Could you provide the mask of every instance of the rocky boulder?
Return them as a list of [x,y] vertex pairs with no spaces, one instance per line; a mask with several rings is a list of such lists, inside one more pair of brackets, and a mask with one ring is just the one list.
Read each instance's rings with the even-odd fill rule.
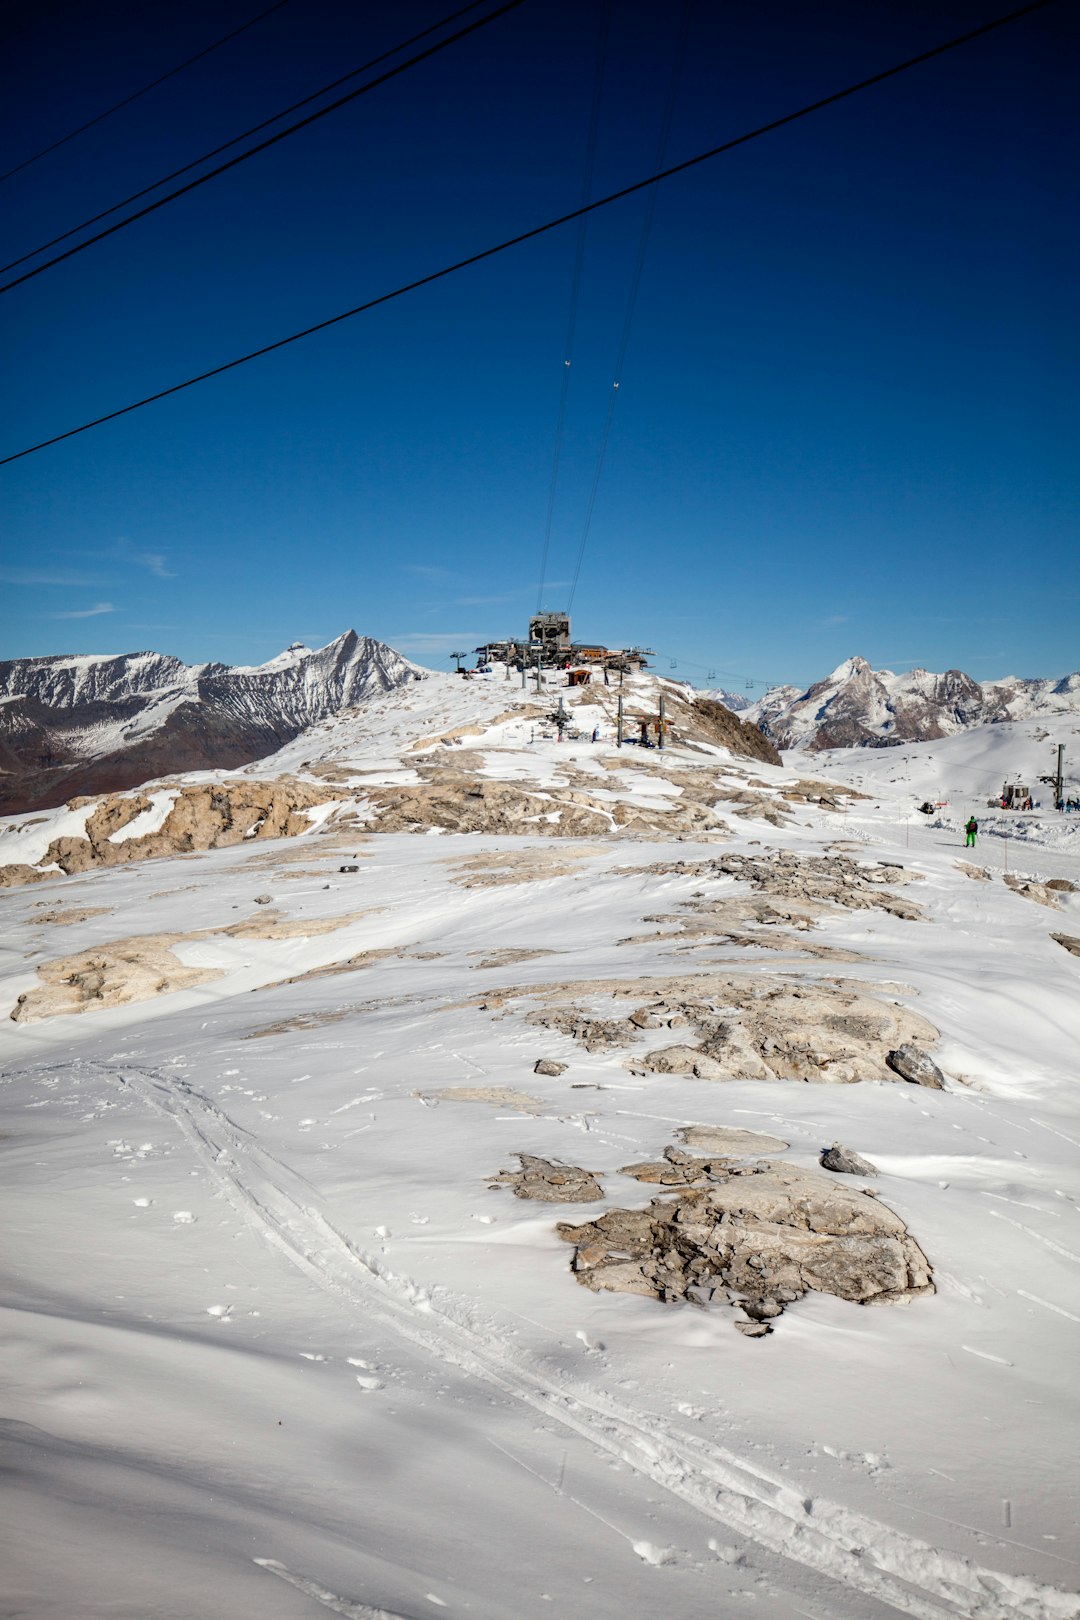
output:
[[889,1068],[906,1081],[933,1089],[945,1089],[944,1077],[941,1070],[927,1054],[911,1043],[904,1043],[898,1048],[888,1053],[886,1059]]
[[594,1174],[579,1167],[557,1164],[537,1156],[519,1153],[518,1157],[522,1167],[518,1172],[503,1171],[497,1174],[490,1183],[493,1188],[502,1185],[511,1186],[517,1198],[547,1202],[587,1202],[602,1199],[603,1193]]
[[584,1225],[559,1224],[558,1235],[574,1245],[573,1271],[579,1283],[595,1291],[630,1292],[664,1301],[723,1302],[741,1305],[748,1320],[767,1326],[788,1305],[812,1289],[857,1303],[895,1302],[935,1291],[929,1262],[899,1216],[877,1201],[870,1191],[841,1187],[828,1175],[774,1160],[748,1165],[708,1164],[706,1184],[686,1187],[674,1198],[655,1198],[644,1211],[615,1209]]

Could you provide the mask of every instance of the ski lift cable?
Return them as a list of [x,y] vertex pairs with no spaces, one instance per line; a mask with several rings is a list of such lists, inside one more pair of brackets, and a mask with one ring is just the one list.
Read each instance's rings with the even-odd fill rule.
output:
[[334,90],[434,32],[453,23],[482,4],[485,0],[471,0],[468,4],[375,58],[286,107],[247,130],[183,165],[111,206],[86,219],[0,268],[1,274],[31,259],[95,224],[103,219],[196,168]]
[[710,681],[718,675],[731,680],[741,681],[749,687],[762,687],[765,691],[782,683],[771,679],[767,680],[761,677],[752,677],[744,672],[736,672],[710,665],[702,665],[673,652],[657,651],[656,656],[668,659],[704,673]]
[[0,175],[1,184],[100,123],[201,60],[284,7],[290,0],[275,0],[275,3],[141,88],[133,92],[102,112]]
[[[648,192],[646,206],[616,360],[614,376],[590,491],[567,607],[568,613],[572,607],[583,563],[616,407],[625,359],[630,337],[658,193],[655,186]],[[681,24],[664,107],[654,169],[655,176],[662,171],[666,157],[675,103],[686,50],[693,0],[683,0]]]
[[[564,431],[566,410],[577,318],[588,216],[582,214],[578,226],[561,387],[554,442],[553,458],[541,559],[536,612],[542,611]],[[611,12],[612,0],[603,0],[591,107],[590,112],[581,203],[586,204],[591,190]]]
[[[0,294],[5,293],[114,234],[280,142],[467,37],[523,4],[526,0],[504,0],[497,8],[431,45],[369,81],[283,129],[278,131],[244,151],[149,203],[122,219],[7,282],[0,285]],[[352,77],[385,60],[405,47],[398,45],[347,77]],[[5,271],[45,250],[43,246],[4,267]],[[429,28],[415,38],[420,39],[433,31]],[[74,231],[85,228],[86,221]],[[435,29],[445,24],[435,24]]]
[[1031,0],[1026,6],[943,42],[897,64],[682,161],[657,174],[635,181],[587,204],[396,287],[391,290],[183,380],[0,458],[3,466],[50,447],[240,367],[455,274],[596,211],[699,166],[719,156],[901,74],[1050,5],[1055,0]]

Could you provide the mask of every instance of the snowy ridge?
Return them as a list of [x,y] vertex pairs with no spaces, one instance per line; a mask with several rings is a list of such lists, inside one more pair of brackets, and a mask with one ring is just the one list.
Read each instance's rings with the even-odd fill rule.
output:
[[865,659],[855,656],[844,661],[832,673],[803,692],[792,686],[778,686],[745,710],[745,718],[760,726],[781,748],[814,751],[836,748],[893,746],[900,743],[932,740],[991,723],[1080,713],[1080,672],[1056,680],[1009,677],[980,684],[956,669],[938,675],[919,668],[904,674],[873,670]]
[[9,661],[0,668],[0,808],[48,807],[81,792],[129,786],[173,770],[230,766],[261,757],[325,716],[367,703],[402,684],[422,679],[425,672],[387,646],[351,630],[317,651],[296,644],[261,666],[187,665],[172,657],[147,652],[108,658],[58,657]]

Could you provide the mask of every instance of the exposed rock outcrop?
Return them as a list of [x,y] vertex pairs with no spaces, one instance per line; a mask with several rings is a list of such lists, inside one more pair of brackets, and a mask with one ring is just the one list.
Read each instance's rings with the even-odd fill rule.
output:
[[208,982],[221,976],[221,969],[187,967],[180,962],[172,948],[181,936],[170,935],[146,936],[122,939],[41,965],[37,970],[42,983],[21,994],[9,1018],[18,1023],[38,1022],[52,1017],[85,1012],[91,1008],[106,1008],[143,1000]]
[[1060,909],[1059,895],[1062,891],[1060,884],[1046,883],[1009,872],[1003,874],[1003,880],[1007,886],[1015,892],[1049,909]]
[[728,828],[719,813],[707,804],[678,799],[666,804],[644,805],[611,798],[604,799],[581,788],[561,787],[548,791],[526,788],[519,783],[443,773],[437,781],[372,787],[364,790],[368,805],[367,829],[377,832],[413,832],[436,828],[453,833],[526,834],[554,837],[622,836],[664,840],[682,835],[709,842],[726,836]]
[[591,1223],[557,1226],[558,1235],[575,1246],[573,1269],[578,1282],[595,1291],[628,1292],[665,1301],[728,1302],[742,1305],[747,1320],[767,1326],[785,1307],[812,1289],[858,1303],[896,1302],[934,1291],[930,1264],[900,1218],[866,1191],[842,1187],[822,1171],[804,1170],[776,1160],[736,1166],[719,1161],[689,1161],[684,1155],[678,1169],[700,1166],[698,1184],[686,1186],[675,1198],[655,1198],[645,1210],[611,1209]]
[[894,1003],[884,1002],[850,985],[733,979],[707,999],[657,1003],[658,1012],[669,1014],[678,1008],[701,1040],[699,1047],[683,1044],[658,1049],[626,1060],[633,1073],[683,1073],[706,1079],[775,1079],[847,1084],[863,1080],[892,1079],[888,1055],[899,1045],[909,1049],[911,1040],[935,1038],[937,1032],[918,1015]]
[[[266,782],[228,777],[221,782],[161,788],[175,795],[159,826],[143,835],[118,839],[114,836],[153,810],[151,798],[141,793],[108,796],[100,801],[81,799],[70,800],[69,810],[94,805],[86,817],[84,836],[60,836],[50,843],[38,866],[54,870],[34,873],[36,877],[78,873],[97,867],[121,865],[156,857],[230,846],[249,840],[291,837],[313,830],[307,810],[340,797],[331,789],[286,778]],[[0,866],[0,887],[13,887],[27,880],[25,866]]]
[[521,1153],[517,1156],[523,1168],[517,1172],[504,1171],[495,1175],[491,1183],[492,1187],[503,1185],[511,1186],[517,1198],[547,1202],[590,1202],[602,1199],[603,1194],[595,1174],[579,1167],[557,1164],[537,1156]]

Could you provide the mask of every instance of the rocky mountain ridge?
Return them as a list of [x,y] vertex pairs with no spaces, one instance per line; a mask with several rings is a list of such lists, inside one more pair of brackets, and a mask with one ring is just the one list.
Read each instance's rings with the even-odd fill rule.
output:
[[835,748],[884,747],[943,738],[974,727],[1036,717],[1080,713],[1080,672],[1057,679],[1009,677],[980,683],[958,669],[938,674],[917,668],[901,675],[888,670],[875,671],[865,658],[854,656],[804,691],[794,686],[777,686],[741,713],[744,719],[756,725],[781,749],[817,752]]
[[384,644],[350,630],[316,651],[297,643],[262,666],[187,665],[175,657],[146,651],[110,657],[60,655],[0,662],[0,813],[52,808],[74,795],[126,789],[161,775],[184,771],[240,767],[274,752],[312,724],[424,676],[424,671]]

